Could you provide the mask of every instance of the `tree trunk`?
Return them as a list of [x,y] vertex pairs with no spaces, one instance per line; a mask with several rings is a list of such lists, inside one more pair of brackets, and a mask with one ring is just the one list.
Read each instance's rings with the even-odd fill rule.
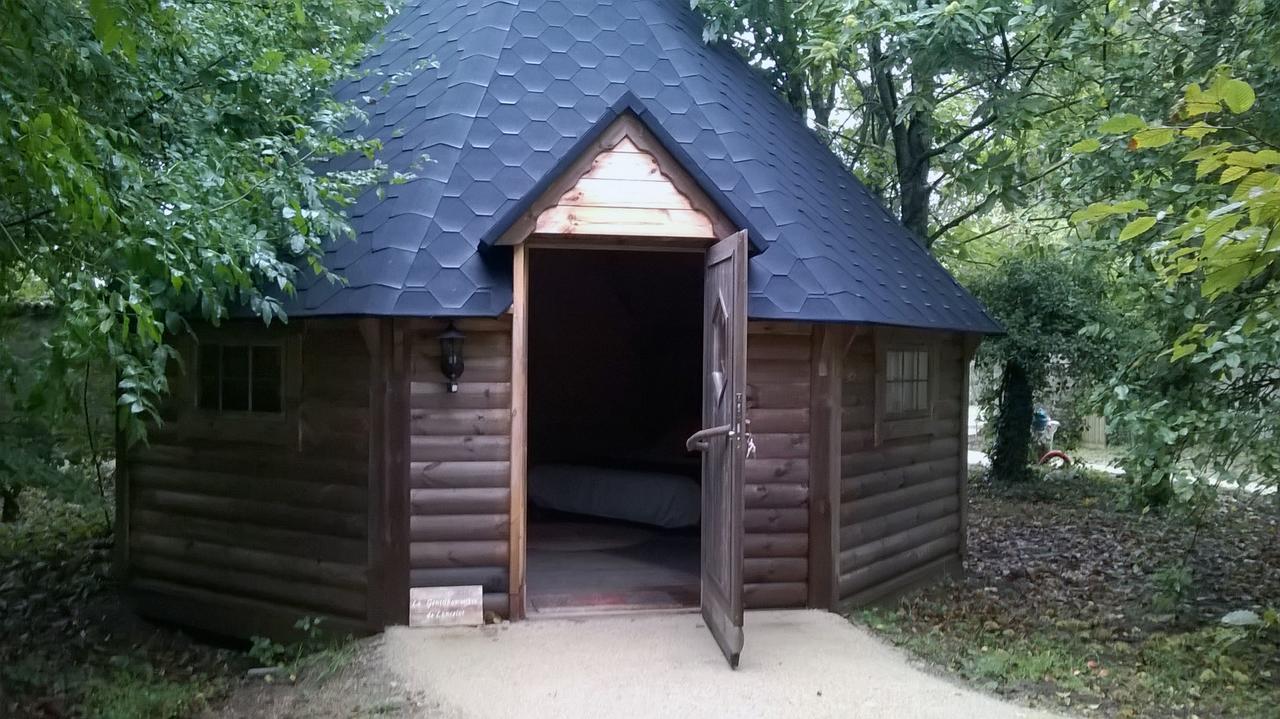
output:
[[[894,79],[893,70],[884,59],[878,37],[873,37],[868,46],[868,56],[879,101],[877,105],[890,132],[893,141],[896,173],[899,192],[900,218],[903,224],[917,236],[918,241],[927,246],[931,191],[929,185],[930,153],[933,133],[929,111],[922,109],[913,110],[907,117],[898,117],[899,91]],[[913,74],[911,79],[913,92],[922,97],[931,97],[933,82],[931,78]]]
[[992,478],[998,481],[1020,481],[1028,478],[1028,457],[1033,410],[1032,391],[1024,368],[1016,361],[1010,360],[1004,365],[996,422],[996,435],[992,454],[991,469]]
[[0,523],[8,523],[17,521],[20,514],[20,509],[18,501],[18,495],[21,489],[15,488],[0,491],[0,519]]
[[928,177],[930,164],[922,149],[923,143],[918,139],[922,132],[921,126],[927,123],[922,119],[914,119],[906,134],[906,149],[897,153],[897,163],[902,223],[913,232],[921,243],[928,245],[928,235],[930,196]]

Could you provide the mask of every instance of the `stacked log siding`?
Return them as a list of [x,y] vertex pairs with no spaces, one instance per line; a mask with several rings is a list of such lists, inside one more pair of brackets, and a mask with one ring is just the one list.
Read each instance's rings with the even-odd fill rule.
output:
[[747,349],[747,395],[748,417],[756,451],[746,462],[744,562],[744,598],[747,608],[798,607],[806,605],[808,589],[810,415],[811,325],[796,323],[749,322]]
[[[843,359],[840,459],[838,597],[852,605],[866,604],[947,572],[958,571],[962,547],[962,515],[965,420],[966,357],[963,340],[955,335],[887,334],[868,331],[855,335]],[[933,395],[932,409],[928,416],[894,420],[878,417],[877,344],[902,340],[926,343],[934,356],[931,380]]]
[[456,392],[450,393],[440,369],[438,337],[445,323],[429,320],[416,321],[410,328],[410,449],[410,525],[409,566],[411,587],[483,585],[485,609],[506,615],[508,607],[508,593],[511,485],[511,386],[512,350],[510,318],[460,320],[455,325],[465,333],[465,367]]
[[[310,320],[285,328],[201,333],[203,338],[243,343],[278,342],[284,349],[284,411],[278,414],[221,415],[196,408],[191,378],[176,373],[172,379],[173,394],[163,412],[166,422],[150,431],[149,442],[128,451],[121,475],[125,496],[121,535],[127,586],[143,613],[231,634],[278,633],[302,616],[327,616],[332,626],[354,630],[368,629],[368,518],[370,354],[355,322]],[[186,340],[179,345],[186,371],[194,372],[195,342]]]

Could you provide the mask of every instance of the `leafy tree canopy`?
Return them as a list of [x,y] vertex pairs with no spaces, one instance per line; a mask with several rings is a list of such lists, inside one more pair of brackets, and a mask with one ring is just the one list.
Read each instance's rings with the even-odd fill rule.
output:
[[1060,232],[1078,200],[1097,191],[1096,178],[1083,171],[1068,148],[1079,140],[1081,129],[1117,112],[1160,113],[1185,84],[1225,62],[1237,67],[1264,65],[1277,55],[1274,33],[1280,8],[1263,0],[1241,0],[1097,3],[1080,0],[956,0],[944,3],[903,0],[694,0],[710,21],[711,34],[727,39],[763,71],[794,107],[807,115],[866,184],[897,209],[902,220],[944,256],[962,254],[971,242],[1012,230],[1016,234]]
[[1098,125],[1097,135],[1079,141],[1088,151],[1112,154],[1092,168],[1101,177],[1111,176],[1116,195],[1090,204],[1072,214],[1082,235],[1131,279],[1129,292],[1136,322],[1103,330],[1111,338],[1137,335],[1139,351],[1114,379],[1107,408],[1133,440],[1126,465],[1151,503],[1167,502],[1176,492],[1191,494],[1206,487],[1194,479],[1213,478],[1220,482],[1275,483],[1280,475],[1280,449],[1275,441],[1280,415],[1280,135],[1270,114],[1257,114],[1266,101],[1250,84],[1223,67],[1212,71],[1204,83],[1191,83],[1162,118],[1119,113]]
[[161,0],[0,0],[0,215],[0,304],[35,294],[51,300],[59,313],[36,381],[23,387],[26,406],[52,411],[72,394],[80,375],[72,369],[96,358],[110,361],[119,373],[120,417],[136,437],[165,388],[165,368],[173,355],[164,333],[182,330],[188,316],[218,322],[239,306],[269,321],[282,313],[277,295],[290,292],[300,267],[325,274],[318,261],[323,243],[348,231],[340,207],[383,174],[376,162],[355,170],[317,174],[316,162],[355,151],[372,156],[376,144],[340,134],[359,109],[334,102],[329,89],[364,55],[365,45],[393,10],[389,4],[364,0],[250,0],[231,2]]
[[996,434],[992,464],[993,474],[1000,479],[1018,479],[1025,476],[1034,400],[1044,400],[1050,390],[1069,390],[1087,396],[1088,388],[1109,374],[1116,361],[1115,347],[1085,329],[1113,325],[1108,294],[1102,275],[1091,265],[1064,257],[1055,251],[1040,249],[1009,257],[993,269],[978,276],[971,284],[973,291],[1005,325],[1006,335],[988,338],[980,348],[976,364],[1001,382],[986,396],[979,398],[994,413]]

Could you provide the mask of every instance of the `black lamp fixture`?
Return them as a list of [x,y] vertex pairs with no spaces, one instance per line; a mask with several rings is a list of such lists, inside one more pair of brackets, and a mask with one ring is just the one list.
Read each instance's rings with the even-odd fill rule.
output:
[[465,335],[455,327],[452,320],[443,333],[438,336],[441,350],[440,361],[440,370],[448,381],[448,391],[453,394],[459,390],[457,381],[464,371],[463,346]]

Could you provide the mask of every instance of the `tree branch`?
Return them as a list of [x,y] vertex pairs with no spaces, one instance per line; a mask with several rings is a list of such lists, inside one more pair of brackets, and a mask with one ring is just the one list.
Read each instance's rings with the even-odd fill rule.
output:
[[49,207],[29,213],[21,217],[11,221],[7,221],[3,223],[3,227],[8,228],[23,225],[46,216],[54,212],[54,208]]
[[[1002,192],[1007,191],[1006,187],[988,194],[981,202],[958,215],[929,234],[928,241],[930,245],[939,237],[953,229],[981,211],[990,203],[997,199]],[[1068,163],[1069,159],[1064,159],[1052,165],[1044,171],[1037,175],[1027,179],[1012,188],[1018,189],[1037,182]]]

